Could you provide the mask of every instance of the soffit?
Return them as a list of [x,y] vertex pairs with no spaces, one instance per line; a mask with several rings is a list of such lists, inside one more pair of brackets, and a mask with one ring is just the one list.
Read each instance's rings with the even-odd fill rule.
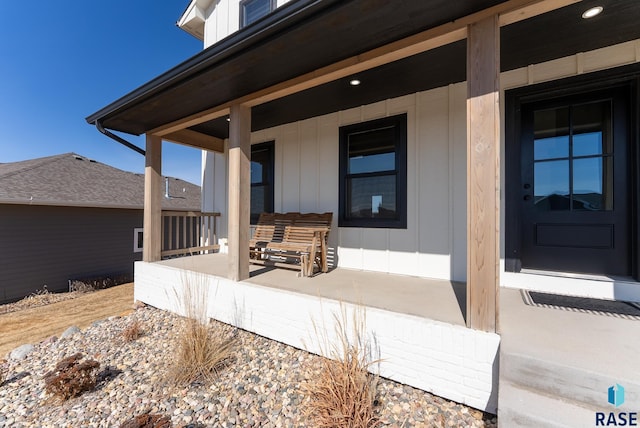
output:
[[[269,35],[234,54],[216,61],[216,55],[205,56],[211,64],[176,80],[173,85],[148,97],[143,97],[103,115],[105,127],[134,134],[138,134],[338,61],[501,2],[497,1],[430,1],[428,9],[422,0],[389,1],[363,1],[333,2],[319,1],[308,7],[315,7],[305,18],[286,26],[286,16],[277,22],[278,28]],[[256,130],[462,81],[466,79],[466,41],[460,41],[358,74],[363,84],[355,88],[348,85],[348,79],[341,79],[254,107],[252,111],[252,129]],[[609,0],[604,3],[605,13],[590,20],[581,19],[581,13],[596,2],[585,1],[501,28],[501,69],[505,71],[630,40],[640,38],[640,30],[636,17],[640,15],[640,3],[635,0]],[[224,117],[189,128],[221,139],[228,137],[228,123]],[[291,2],[298,5],[312,2]]]

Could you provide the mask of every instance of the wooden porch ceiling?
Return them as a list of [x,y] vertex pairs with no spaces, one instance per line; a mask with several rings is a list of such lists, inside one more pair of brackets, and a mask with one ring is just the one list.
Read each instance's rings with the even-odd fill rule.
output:
[[[254,131],[368,104],[390,98],[427,90],[466,80],[466,39],[456,42],[357,74],[363,85],[352,87],[347,83],[351,77],[341,79],[272,101],[252,108],[252,130]],[[640,3],[635,0],[617,0],[604,3],[606,13],[592,21],[585,21],[580,14],[596,2],[583,1],[534,18],[503,27],[501,31],[501,70],[506,71],[562,57],[640,38],[640,28],[635,17],[640,16]],[[228,134],[226,120],[213,120],[193,127],[203,132],[225,138]]]
[[[215,55],[206,55],[214,46],[188,61],[198,65],[197,71],[179,81],[175,75],[170,79],[163,75],[88,118],[90,123],[100,119],[105,127],[135,134],[151,132],[173,141],[189,143],[174,132],[182,130],[198,132],[198,142],[206,136],[222,139],[228,137],[228,105],[240,102],[252,106],[252,129],[256,130],[355,106],[465,80],[466,23],[477,19],[483,13],[502,13],[501,24],[516,22],[502,29],[501,65],[502,71],[640,37],[640,29],[633,18],[640,13],[640,4],[633,0],[609,0],[605,5],[606,13],[590,21],[583,20],[579,15],[594,1],[584,1],[547,14],[534,16],[546,10],[574,3],[578,0],[535,0],[435,2],[426,12],[423,0],[405,0],[402,7],[389,8],[387,1],[372,10],[367,9],[368,2],[354,0],[336,5],[333,1],[317,2],[328,6],[306,15],[301,23],[276,15],[279,34],[265,22],[259,30],[268,34],[263,40],[259,31],[253,36],[261,40],[233,55],[223,55],[218,63]],[[345,83],[354,73],[368,86],[353,89]],[[210,140],[204,145],[190,144],[205,148],[218,146],[219,142]],[[335,34],[348,42],[335,44]],[[385,43],[365,52],[361,50],[374,44]],[[429,29],[415,32],[426,25]],[[329,64],[318,67],[322,60]]]

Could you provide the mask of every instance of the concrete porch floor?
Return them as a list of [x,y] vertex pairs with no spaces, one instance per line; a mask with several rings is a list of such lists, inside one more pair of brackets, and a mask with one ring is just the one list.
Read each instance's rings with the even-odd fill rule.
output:
[[[466,284],[458,282],[422,278],[400,275],[336,268],[326,273],[318,273],[312,277],[298,277],[298,270],[266,267],[259,265],[250,265],[250,279],[245,282],[280,289],[367,306],[422,317],[455,325],[465,326],[466,296]],[[226,277],[228,262],[226,254],[215,253],[165,260],[157,263],[164,265],[217,276]]]

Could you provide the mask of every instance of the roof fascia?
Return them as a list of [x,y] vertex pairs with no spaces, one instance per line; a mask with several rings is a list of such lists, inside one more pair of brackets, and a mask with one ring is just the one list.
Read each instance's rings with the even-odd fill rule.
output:
[[[79,202],[42,201],[20,200],[0,199],[0,205],[47,206],[69,207],[76,208],[93,208],[114,209],[143,210],[143,206],[115,204],[100,204],[88,202],[87,203]],[[162,211],[198,212],[192,208],[186,208],[173,207],[169,208],[163,208]]]
[[78,208],[98,208],[121,209],[126,209],[143,210],[143,206],[111,204],[101,204],[86,202],[72,202],[50,201],[39,201],[11,199],[0,199],[0,205],[18,205],[41,206],[77,207]]

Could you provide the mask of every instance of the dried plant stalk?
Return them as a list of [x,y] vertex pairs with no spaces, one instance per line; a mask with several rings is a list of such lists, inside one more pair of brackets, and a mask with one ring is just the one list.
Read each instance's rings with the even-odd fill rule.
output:
[[371,361],[369,357],[371,350],[369,342],[366,337],[366,322],[364,309],[360,307],[353,312],[352,331],[350,336],[345,306],[341,304],[341,316],[334,314],[336,340],[330,342],[325,333],[320,333],[314,322],[315,334],[323,354],[332,357],[322,359],[319,375],[313,376],[301,386],[306,397],[302,413],[312,421],[314,427],[322,427],[366,428],[378,426],[380,422],[375,414],[375,400],[378,377],[368,372],[369,367],[379,361]]
[[185,316],[181,321],[181,325],[177,339],[174,343],[173,349],[174,359],[168,373],[170,381],[177,385],[187,385],[195,382],[212,383],[218,376],[219,370],[223,368],[232,358],[236,348],[236,340],[234,335],[208,325],[207,309],[208,301],[208,291],[205,278],[198,277],[194,280],[183,278],[182,296],[175,296],[180,300]]

